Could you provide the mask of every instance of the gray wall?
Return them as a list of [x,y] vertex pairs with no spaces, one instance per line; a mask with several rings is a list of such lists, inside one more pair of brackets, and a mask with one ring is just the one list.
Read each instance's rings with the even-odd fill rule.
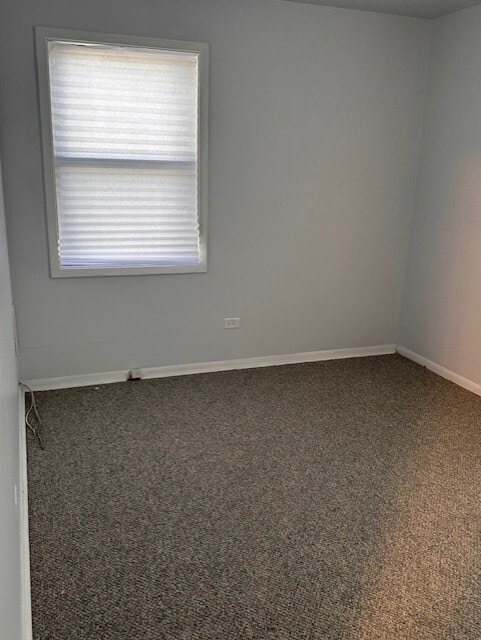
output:
[[[18,317],[21,374],[28,379],[140,367],[362,346],[396,342],[415,177],[431,23],[420,20],[271,0],[62,0],[3,0],[3,9],[8,15],[0,41],[0,79],[3,96],[0,119],[5,165],[5,186],[14,293]],[[207,274],[53,280],[49,278],[33,41],[33,25],[53,26],[205,41],[211,44],[209,267]],[[223,316],[241,316],[241,330],[224,331]]]
[[7,251],[1,177],[0,172],[0,639],[5,640],[21,640],[20,562],[19,517],[14,501],[14,486],[19,484],[18,414],[19,400],[16,360],[14,348],[14,338],[11,291]]
[[400,344],[481,385],[481,7],[475,7],[438,20],[434,23],[433,40],[423,131],[418,182],[401,325]]

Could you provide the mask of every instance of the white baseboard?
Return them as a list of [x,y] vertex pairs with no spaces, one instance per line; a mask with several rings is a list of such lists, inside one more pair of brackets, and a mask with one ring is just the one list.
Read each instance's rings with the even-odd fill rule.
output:
[[418,354],[401,346],[397,346],[397,352],[398,354],[423,366],[444,378],[476,394],[481,396],[481,385],[454,372]]
[[19,497],[19,504],[20,548],[21,576],[22,640],[32,640],[33,636],[32,625],[31,593],[30,570],[29,535],[28,506],[27,454],[26,447],[25,402],[25,392],[19,384]]
[[97,373],[84,374],[69,376],[48,378],[28,379],[24,381],[33,391],[41,391],[89,386],[122,382],[127,381],[129,372],[127,370],[123,371],[116,371]]
[[[392,354],[396,352],[396,345],[391,344],[366,347],[336,349],[279,355],[227,360],[144,368],[140,369],[142,379],[148,379],[233,370],[311,362]],[[27,380],[26,383],[35,391],[39,391],[105,384],[127,381],[129,370],[97,373],[51,378],[35,379]]]

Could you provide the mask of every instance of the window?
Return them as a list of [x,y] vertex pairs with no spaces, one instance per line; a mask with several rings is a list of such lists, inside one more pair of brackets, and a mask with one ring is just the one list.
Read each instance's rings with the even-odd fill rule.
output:
[[207,69],[208,45],[204,44],[36,28],[47,216],[52,277],[193,272],[206,270]]

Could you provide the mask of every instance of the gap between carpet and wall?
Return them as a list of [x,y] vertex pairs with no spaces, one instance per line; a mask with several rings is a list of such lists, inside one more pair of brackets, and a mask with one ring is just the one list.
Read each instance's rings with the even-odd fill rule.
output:
[[[203,373],[244,369],[331,360],[384,355],[396,353],[423,366],[437,374],[474,393],[481,396],[481,385],[450,370],[400,345],[389,344],[366,347],[335,349],[298,353],[227,360],[162,366],[136,369],[142,379],[150,379],[188,375]],[[27,384],[35,391],[43,391],[121,382],[125,381],[129,378],[130,370],[114,371],[48,378],[28,379]]]
[[[365,347],[334,349],[297,353],[226,360],[142,368],[135,368],[135,372],[139,372],[141,379],[149,379],[234,370],[331,360],[392,354],[396,352],[396,344],[386,344]],[[60,377],[32,379],[26,381],[30,388],[36,391],[42,391],[121,382],[126,381],[129,376],[130,370],[115,371],[84,374]]]
[[397,346],[396,351],[398,354],[420,365],[461,387],[478,395],[481,396],[481,385],[469,379],[464,377],[457,373],[406,348],[401,346]]

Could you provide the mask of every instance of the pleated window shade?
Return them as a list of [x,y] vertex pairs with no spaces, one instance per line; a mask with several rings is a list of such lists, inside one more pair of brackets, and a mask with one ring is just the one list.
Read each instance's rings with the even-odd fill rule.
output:
[[93,44],[48,40],[48,62],[58,240],[59,269],[102,269],[154,267],[195,267],[201,263],[198,205],[198,135],[199,53],[112,44]]

